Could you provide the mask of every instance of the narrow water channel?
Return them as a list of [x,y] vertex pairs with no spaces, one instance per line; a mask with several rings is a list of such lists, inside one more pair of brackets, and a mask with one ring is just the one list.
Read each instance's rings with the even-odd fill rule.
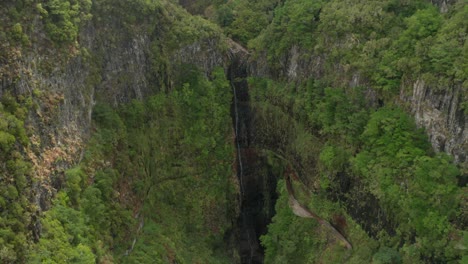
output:
[[261,156],[255,148],[252,140],[254,132],[254,124],[252,124],[252,115],[247,83],[246,79],[247,75],[247,69],[238,61],[234,60],[232,65],[229,70],[229,76],[233,93],[233,100],[231,110],[236,139],[237,157],[237,172],[240,188],[240,214],[237,220],[236,233],[238,244],[238,251],[240,258],[241,264],[252,264],[263,263],[264,250],[261,245],[259,240],[260,236],[266,233],[268,224],[269,224],[274,213],[274,206],[276,199],[276,178],[269,170],[265,158]]

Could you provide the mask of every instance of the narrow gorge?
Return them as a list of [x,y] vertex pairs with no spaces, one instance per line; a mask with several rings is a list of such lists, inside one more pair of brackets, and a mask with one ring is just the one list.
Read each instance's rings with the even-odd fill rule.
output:
[[264,250],[260,243],[260,236],[266,234],[268,225],[274,213],[274,206],[276,199],[276,187],[277,175],[274,175],[269,169],[264,157],[261,156],[260,150],[256,148],[254,142],[252,142],[255,128],[255,124],[251,123],[253,114],[250,105],[250,99],[247,80],[248,76],[246,53],[245,49],[240,55],[232,58],[228,73],[233,93],[232,112],[235,135],[237,157],[236,161],[237,167],[237,173],[240,189],[239,197],[240,205],[240,213],[237,221],[239,252],[241,263],[252,264],[263,263],[263,258]]
[[468,48],[468,3],[464,0],[359,1],[321,0],[196,0],[3,0],[0,8],[0,263],[217,263],[351,263],[400,264],[427,263],[466,263],[468,259]]

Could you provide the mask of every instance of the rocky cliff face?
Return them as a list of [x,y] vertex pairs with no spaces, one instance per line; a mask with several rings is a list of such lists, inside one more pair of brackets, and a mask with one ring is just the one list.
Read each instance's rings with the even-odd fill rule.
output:
[[440,11],[443,13],[447,12],[450,5],[454,4],[457,1],[455,0],[431,0],[430,2],[435,5],[439,7]]
[[436,151],[442,151],[451,154],[457,163],[464,163],[467,161],[468,137],[468,117],[460,107],[460,103],[464,101],[463,93],[463,89],[461,85],[455,85],[447,89],[440,91],[435,87],[431,87],[422,80],[418,80],[414,84],[411,96],[402,96],[402,99],[410,103],[410,108],[418,125],[425,128],[429,136],[429,140]]
[[317,55],[304,55],[311,53],[298,46],[294,46],[279,59],[279,69],[272,69],[267,59],[267,54],[259,54],[258,57],[252,58],[249,64],[251,65],[250,69],[251,75],[256,76],[268,77],[275,79],[285,79],[291,82],[305,81],[309,78],[321,78],[323,75],[324,67],[323,69],[324,57]]
[[[435,152],[446,152],[454,157],[454,161],[463,167],[467,167],[468,134],[468,118],[461,105],[466,99],[466,88],[461,84],[454,84],[447,89],[430,86],[420,79],[406,85],[402,85],[400,89],[400,103],[413,115],[418,126],[425,129]],[[282,79],[291,82],[302,82],[310,78],[320,79],[327,75],[328,70],[324,67],[327,56],[311,55],[299,47],[293,46],[286,55],[281,58],[279,70],[272,70],[264,55],[254,59],[250,64],[251,75]],[[333,67],[334,74],[340,78],[330,81],[336,85],[352,87],[359,86],[368,87],[368,99],[370,104],[376,104],[375,96],[377,92],[373,90],[371,85],[363,78],[359,71],[348,70],[340,64]]]
[[[248,52],[234,42],[226,42],[219,33],[181,45],[167,52],[160,46],[155,49],[155,39],[164,39],[164,33],[141,30],[130,31],[120,28],[121,24],[110,24],[103,20],[93,20],[80,31],[78,50],[73,45],[64,53],[63,48],[52,48],[46,39],[41,20],[37,17],[32,20],[36,31],[29,33],[31,38],[35,40],[29,49],[2,47],[10,49],[9,56],[2,66],[10,74],[3,74],[0,86],[0,96],[8,91],[16,95],[32,96],[36,106],[30,113],[27,121],[31,134],[31,146],[28,150],[28,155],[34,165],[35,176],[47,192],[39,191],[42,206],[47,207],[45,201],[49,199],[55,188],[60,188],[60,179],[64,169],[79,161],[83,153],[83,146],[90,131],[92,107],[98,99],[115,105],[137,99],[142,99],[156,92],[173,88],[172,76],[177,75],[179,69],[177,65],[192,64],[203,70],[207,77],[216,66],[227,68],[230,58],[229,54],[242,53],[243,60],[247,60]],[[466,152],[468,141],[467,117],[460,108],[460,104],[464,99],[461,85],[440,92],[419,80],[414,83],[412,95],[402,93],[401,100],[408,102],[418,125],[425,128],[436,151],[444,151],[454,156],[456,162],[466,162]],[[290,82],[303,81],[310,77],[319,78],[324,77],[324,62],[326,58],[320,55],[304,56],[306,52],[294,45],[280,60],[280,70],[270,70],[265,56],[260,56],[247,63],[252,76],[265,76],[285,78]],[[350,86],[367,85],[358,72],[350,72],[338,65],[335,70],[344,77],[339,82]],[[442,9],[453,2],[444,0],[435,2]],[[154,59],[160,59],[158,69],[154,65]]]
[[[357,23],[353,33],[345,32],[337,38],[334,31],[330,28],[331,33],[327,32],[317,32],[317,34],[325,35],[324,39],[335,39],[323,46],[319,42],[310,47],[302,46],[298,43],[294,43],[282,54],[278,55],[271,51],[264,51],[268,45],[262,47],[251,63],[251,75],[268,77],[286,82],[301,83],[311,78],[324,81],[328,85],[334,87],[352,87],[361,86],[367,88],[367,99],[370,105],[376,105],[380,103],[377,99],[379,93],[381,99],[386,96],[390,101],[395,102],[412,113],[418,126],[425,129],[435,152],[444,151],[453,156],[455,161],[465,167],[468,141],[467,118],[462,105],[467,100],[466,89],[460,80],[444,87],[437,87],[422,81],[424,74],[416,74],[404,80],[397,80],[401,85],[395,85],[393,95],[383,95],[389,92],[384,89],[373,87],[375,80],[371,81],[373,69],[369,68],[374,64],[363,66],[355,62],[361,56],[353,53],[353,62],[342,58],[352,54],[350,50],[357,49],[365,57],[368,48],[374,45],[372,37],[366,35],[359,37],[362,33]],[[431,3],[438,7],[441,13],[447,12],[450,6],[458,1],[446,0],[432,0]],[[430,73],[434,76],[432,82],[436,82],[444,72]],[[389,36],[379,41],[388,42],[395,36]],[[350,17],[343,16],[352,21],[352,15],[350,10]],[[320,16],[327,16],[322,9]],[[342,49],[350,52],[341,54]],[[317,21],[319,29],[321,21]],[[276,28],[270,32],[276,32]],[[390,78],[400,78],[395,76]]]
[[8,47],[11,56],[1,66],[9,74],[4,74],[0,83],[0,97],[7,92],[17,96],[32,97],[34,105],[25,123],[29,130],[31,143],[26,154],[33,164],[34,178],[38,179],[35,188],[36,203],[45,210],[49,207],[50,199],[58,189],[62,188],[64,171],[78,162],[83,157],[85,144],[90,133],[92,110],[97,101],[116,105],[136,99],[142,99],[157,92],[172,89],[174,85],[172,78],[178,74],[179,65],[190,64],[200,68],[208,77],[216,66],[227,66],[227,46],[220,33],[211,33],[206,37],[195,39],[190,43],[180,45],[168,51],[158,47],[156,42],[166,37],[160,32],[150,32],[142,30],[130,31],[97,19],[89,22],[80,32],[77,45],[66,47],[55,46],[47,40],[40,18],[35,18],[34,22],[35,32],[31,32],[32,46],[23,49]]

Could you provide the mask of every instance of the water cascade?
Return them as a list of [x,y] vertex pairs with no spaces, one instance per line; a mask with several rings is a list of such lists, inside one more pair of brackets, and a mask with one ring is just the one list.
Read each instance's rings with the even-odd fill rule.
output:
[[254,147],[253,137],[255,129],[252,120],[252,113],[250,103],[247,81],[246,82],[247,73],[246,69],[239,60],[234,59],[229,71],[229,76],[233,93],[233,100],[231,109],[237,152],[237,174],[239,182],[240,192],[239,198],[240,206],[240,214],[237,220],[236,233],[236,239],[241,263],[250,264],[263,263],[264,250],[261,245],[259,240],[260,236],[266,233],[268,224],[269,224],[274,213],[274,204],[276,200],[276,178],[269,168],[265,158],[257,152],[260,152]]

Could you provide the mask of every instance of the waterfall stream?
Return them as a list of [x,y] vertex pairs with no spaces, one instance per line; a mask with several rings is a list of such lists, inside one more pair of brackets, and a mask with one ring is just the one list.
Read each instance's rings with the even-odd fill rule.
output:
[[[243,148],[241,146],[242,135],[241,130],[241,122],[239,112],[239,95],[235,85],[232,81],[231,83],[233,94],[233,102],[235,137],[237,152],[238,174],[240,190],[240,203],[241,207],[240,224],[240,242],[248,245],[244,246],[240,246],[241,263],[246,263],[250,264],[255,263],[262,263],[254,260],[255,255],[258,242],[257,240],[255,231],[252,224],[252,215],[246,210],[248,201],[248,196],[246,195],[244,183],[244,166],[242,156],[242,152]],[[244,120],[247,117],[243,116]]]
[[242,198],[244,194],[243,177],[243,167],[241,153],[240,145],[239,126],[239,120],[238,105],[237,92],[234,84],[230,83],[233,91],[234,105],[235,125],[235,139],[237,147],[237,152],[239,168],[239,174],[238,172],[240,184],[241,202],[242,204]]
[[236,64],[231,67],[229,75],[233,94],[233,99],[231,109],[232,116],[235,133],[235,143],[237,150],[237,173],[240,191],[239,195],[240,211],[237,221],[236,229],[238,245],[238,251],[241,264],[256,264],[263,263],[263,249],[260,244],[259,237],[266,231],[266,224],[270,221],[265,219],[263,212],[265,204],[265,200],[268,195],[264,195],[263,175],[258,170],[264,165],[251,144],[252,131],[251,122],[251,113],[247,81],[246,82],[247,72],[240,64]]

